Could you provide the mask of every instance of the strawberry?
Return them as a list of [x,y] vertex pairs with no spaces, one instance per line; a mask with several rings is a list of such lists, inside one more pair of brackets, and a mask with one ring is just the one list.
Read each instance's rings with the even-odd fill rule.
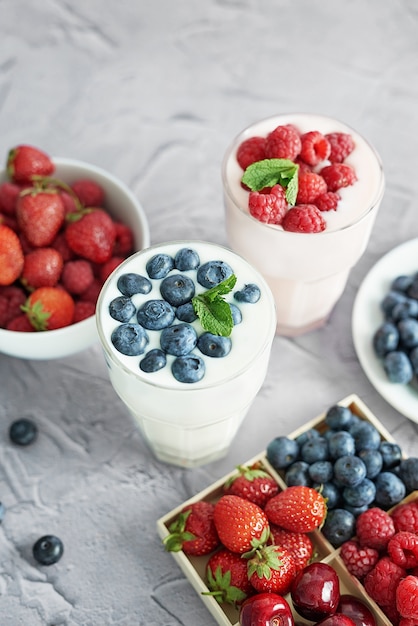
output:
[[53,189],[30,188],[22,192],[17,203],[16,214],[19,227],[27,239],[30,244],[36,247],[50,246],[64,222],[64,207],[62,199],[59,193]]
[[116,256],[121,256],[125,257],[129,255],[133,252],[134,248],[134,238],[133,233],[130,227],[125,224],[121,222],[115,221],[114,225],[116,233],[116,236],[113,253]]
[[117,256],[112,256],[109,260],[99,266],[99,276],[103,284],[108,277],[113,271],[117,267],[121,264],[125,257]]
[[0,212],[1,212],[12,217],[15,213],[17,200],[21,190],[19,186],[13,183],[7,181],[0,184]]
[[78,300],[75,302],[74,319],[74,324],[94,315],[96,307],[94,303],[92,302]]
[[326,515],[326,503],[324,497],[317,491],[310,487],[297,485],[288,487],[283,491],[279,493],[268,501],[265,507],[265,512],[269,520],[269,522],[295,532],[310,532],[320,527],[324,520]]
[[257,549],[252,557],[248,560],[248,575],[251,585],[259,592],[270,592],[285,596],[289,591],[297,570],[295,562],[290,552],[281,546],[271,545]]
[[176,552],[183,550],[184,553],[189,555],[200,556],[208,554],[217,548],[219,544],[219,540],[214,523],[214,504],[203,501],[200,501],[186,506],[181,512],[178,517],[169,527],[170,534],[163,541],[166,550]]
[[6,324],[6,329],[19,332],[35,332],[35,329],[30,322],[26,314],[22,313],[13,318]]
[[105,197],[105,193],[102,187],[96,182],[90,179],[79,179],[72,184],[71,187],[73,191],[79,199],[81,203],[84,207],[102,207]]
[[225,548],[221,548],[210,557],[206,568],[207,585],[211,592],[203,594],[212,596],[220,603],[226,603],[236,605],[241,604],[245,598],[254,593],[254,589],[249,581],[247,573],[247,561],[237,554],[230,551]]
[[67,215],[68,223],[65,230],[66,240],[69,246],[75,253],[84,258],[97,263],[103,263],[110,259],[116,235],[113,220],[103,209],[86,209],[85,210]]
[[24,263],[24,256],[21,244],[18,236],[10,227],[4,224],[0,224],[0,285],[10,285],[20,276]]
[[22,309],[26,314],[35,330],[40,331],[56,329],[67,326],[73,323],[74,315],[74,301],[68,292],[59,287],[40,287],[31,293]]
[[233,552],[241,554],[250,550],[266,542],[270,533],[268,520],[266,515],[262,509],[257,505],[236,495],[223,495],[215,505],[214,514],[214,523],[220,539],[224,546]]
[[74,259],[76,260],[71,260],[64,264],[61,280],[63,286],[70,294],[79,295],[88,289],[94,280],[94,275],[92,266],[90,262],[84,259]]
[[302,569],[308,565],[314,554],[314,545],[308,534],[304,533],[290,531],[279,527],[273,524],[270,524],[271,536],[272,543],[285,549],[291,553],[295,562],[296,568],[298,570]]
[[56,285],[60,278],[63,267],[63,260],[59,252],[53,248],[46,247],[44,248],[38,248],[28,253],[25,257],[24,265],[20,280],[23,285],[29,290],[44,286],[48,286],[52,287]]
[[14,182],[31,182],[34,177],[42,176],[41,177],[49,176],[54,172],[55,167],[51,159],[47,154],[35,147],[28,145],[18,145],[9,151],[7,159],[7,172],[10,179]]
[[260,464],[254,464],[252,467],[238,466],[238,474],[233,475],[224,485],[223,490],[225,494],[236,495],[253,502],[259,506],[264,507],[268,499],[277,494],[279,490],[277,483],[266,471],[260,468]]

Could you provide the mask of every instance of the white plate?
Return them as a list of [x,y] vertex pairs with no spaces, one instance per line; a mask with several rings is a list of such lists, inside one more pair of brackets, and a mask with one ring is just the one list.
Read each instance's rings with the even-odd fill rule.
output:
[[372,339],[375,332],[384,319],[379,305],[388,291],[393,280],[400,275],[411,275],[418,272],[418,239],[414,239],[400,245],[389,252],[376,263],[365,277],[357,294],[354,304],[352,318],[352,329],[354,346],[359,360],[366,375],[374,387],[386,401],[403,415],[418,423],[418,390],[411,385],[404,385],[391,383],[386,376],[381,362],[375,354],[372,343]]

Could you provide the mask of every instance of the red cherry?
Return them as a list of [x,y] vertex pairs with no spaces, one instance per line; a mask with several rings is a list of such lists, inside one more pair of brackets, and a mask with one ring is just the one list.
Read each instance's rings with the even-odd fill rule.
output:
[[340,599],[339,582],[338,576],[334,569],[328,564],[315,561],[297,573],[291,587],[291,596],[294,607],[298,614],[307,619],[313,621],[318,621],[327,617],[335,613]]
[[291,610],[289,605],[285,599],[279,595],[274,593],[259,593],[246,599],[242,605],[240,611],[239,622],[241,626],[294,626],[294,622]]
[[350,618],[355,624],[355,626],[376,626],[375,618],[369,608],[357,597],[349,594],[341,595],[337,610]]
[[336,613],[336,614],[329,616],[323,620],[319,622],[317,622],[317,626],[356,626],[354,621],[349,617],[340,613]]

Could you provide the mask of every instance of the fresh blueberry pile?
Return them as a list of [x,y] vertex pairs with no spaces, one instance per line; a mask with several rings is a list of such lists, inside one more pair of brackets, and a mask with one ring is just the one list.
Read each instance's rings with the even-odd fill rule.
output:
[[383,366],[389,381],[400,384],[408,384],[416,381],[418,376],[418,273],[414,274],[398,276],[391,284],[390,289],[381,302],[381,307],[384,317],[384,321],[377,329],[373,336],[373,348],[378,358],[382,360]]
[[[223,358],[232,350],[232,342],[230,337],[206,331],[198,324],[193,324],[198,318],[192,302],[198,285],[209,291],[233,275],[233,269],[224,261],[214,259],[202,264],[196,250],[189,248],[180,248],[174,256],[164,253],[156,253],[146,264],[146,276],[130,272],[118,277],[117,286],[120,294],[109,303],[109,315],[120,323],[112,332],[111,339],[113,346],[122,354],[135,357],[140,356],[139,367],[143,372],[152,373],[166,367],[168,362],[167,356],[174,357],[171,361],[171,371],[175,379],[184,383],[195,383],[203,378],[206,370],[205,357]],[[241,303],[257,303],[261,295],[260,288],[254,284],[248,284],[233,293],[237,304],[229,303],[233,326],[242,322]],[[132,298],[138,295],[147,296],[157,284],[160,297],[143,298],[140,306],[136,306]],[[151,333],[159,332],[159,346],[148,349]]]
[[270,442],[266,449],[267,458],[273,467],[281,473],[287,485],[303,485],[317,488],[327,500],[328,514],[322,532],[333,546],[337,547],[355,535],[355,520],[360,513],[374,506],[387,510],[400,502],[407,495],[418,488],[418,457],[403,458],[398,444],[382,440],[379,432],[373,424],[360,418],[347,407],[335,404],[325,413],[325,431],[313,427],[294,439],[284,436],[277,437]]

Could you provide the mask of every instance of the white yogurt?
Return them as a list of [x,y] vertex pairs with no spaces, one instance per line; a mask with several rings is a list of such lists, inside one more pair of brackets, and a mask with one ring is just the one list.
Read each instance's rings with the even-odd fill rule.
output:
[[[345,288],[350,270],[360,258],[366,248],[384,191],[384,177],[380,158],[372,147],[355,131],[339,121],[319,115],[301,114],[289,114],[263,120],[246,129],[235,138],[225,155],[222,168],[227,236],[231,248],[243,256],[263,274],[272,290],[275,297],[278,323],[277,333],[290,336],[300,334],[323,325]],[[356,146],[345,162],[353,166],[358,179],[355,184],[338,192],[341,197],[337,210],[322,213],[327,225],[326,230],[320,233],[296,233],[284,231],[281,226],[262,223],[250,215],[248,209],[248,192],[243,189],[240,183],[243,173],[236,159],[236,152],[241,142],[253,136],[265,136],[281,124],[293,124],[301,133],[317,130],[325,134],[332,132],[350,133]]]
[[[117,393],[132,412],[151,448],[160,460],[184,466],[193,466],[208,462],[225,454],[265,377],[276,324],[274,300],[266,281],[245,260],[228,249],[218,245],[199,241],[179,241],[152,246],[130,257],[115,270],[103,286],[97,305],[97,325],[109,370],[110,379]],[[167,365],[159,371],[147,373],[138,368],[143,355],[127,356],[115,350],[110,338],[115,327],[120,324],[109,315],[109,303],[121,294],[117,286],[118,279],[122,274],[133,272],[148,277],[146,266],[149,259],[160,252],[174,256],[178,250],[185,247],[192,248],[198,252],[201,264],[211,260],[222,260],[229,264],[238,279],[234,289],[224,297],[226,301],[236,304],[242,312],[242,322],[234,327],[231,334],[232,348],[228,356],[217,358],[204,356],[196,347],[193,351],[204,359],[206,368],[204,377],[199,382],[189,383],[178,382],[171,373],[171,364],[175,357],[167,355]],[[262,295],[257,303],[240,303],[232,295],[249,283],[258,284]],[[151,280],[153,288],[147,295],[136,294],[131,298],[137,310],[147,300],[160,299],[160,280]],[[149,341],[146,351],[160,347],[160,331],[147,330]],[[204,332],[199,320],[191,322],[198,335]],[[182,273],[196,280],[196,271],[179,272],[175,269],[170,273]],[[196,294],[204,292],[205,288],[196,283]]]

